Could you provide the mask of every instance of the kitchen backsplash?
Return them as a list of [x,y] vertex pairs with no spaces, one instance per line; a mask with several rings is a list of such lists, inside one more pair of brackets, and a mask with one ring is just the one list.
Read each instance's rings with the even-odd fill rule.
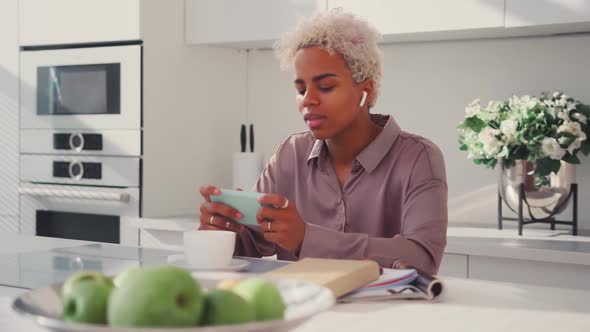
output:
[[[513,94],[535,94],[549,90],[565,90],[570,96],[590,104],[590,90],[586,81],[590,73],[590,33],[575,35],[546,37],[390,44],[383,45],[384,57],[384,71],[381,95],[373,112],[393,115],[403,129],[429,138],[441,148],[445,157],[449,190],[449,219],[451,224],[474,224],[495,226],[497,202],[497,169],[493,171],[472,164],[459,149],[456,127],[463,118],[465,106],[473,99],[479,98],[486,103],[490,99],[506,99]],[[281,72],[272,50],[250,52],[248,59],[248,117],[257,127],[257,147],[267,161],[279,144],[291,133],[305,131],[306,127],[296,111],[292,72]],[[590,195],[590,165],[585,157],[577,171],[581,203]],[[579,215],[581,229],[590,229],[590,211],[582,206]],[[570,217],[568,209],[563,217]]]

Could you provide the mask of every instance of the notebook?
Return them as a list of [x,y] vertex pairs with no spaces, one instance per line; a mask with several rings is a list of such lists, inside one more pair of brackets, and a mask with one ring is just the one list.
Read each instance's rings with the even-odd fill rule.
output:
[[412,269],[383,269],[383,272],[377,280],[363,287],[353,291],[348,295],[362,295],[389,289],[393,287],[405,285],[409,284],[417,278],[418,274],[416,270]]
[[329,289],[334,293],[335,297],[339,297],[379,279],[380,269],[376,262],[368,260],[347,260],[333,259],[305,258],[299,261],[294,262],[269,272],[265,274],[272,277],[289,278],[303,280],[319,284]]
[[383,269],[383,273],[379,279],[363,287],[349,293],[339,299],[340,302],[359,302],[376,301],[400,299],[415,299],[436,300],[440,299],[444,289],[443,284],[440,279],[416,269]]

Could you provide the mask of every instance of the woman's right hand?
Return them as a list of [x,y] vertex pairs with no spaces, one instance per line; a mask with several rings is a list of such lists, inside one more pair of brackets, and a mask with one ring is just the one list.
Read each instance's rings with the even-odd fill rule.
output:
[[210,201],[210,196],[215,195],[220,195],[221,191],[215,186],[203,186],[199,189],[201,194],[205,200],[200,207],[200,223],[199,230],[228,230],[238,232],[244,230],[245,226],[233,220],[239,220],[244,217],[239,211],[227,205],[220,203]]

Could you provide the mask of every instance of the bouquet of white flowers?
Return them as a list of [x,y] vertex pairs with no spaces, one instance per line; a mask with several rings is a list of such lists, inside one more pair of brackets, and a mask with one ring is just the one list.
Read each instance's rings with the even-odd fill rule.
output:
[[590,115],[590,107],[579,102],[560,92],[556,92],[551,95],[544,94],[539,98],[528,96],[514,96],[507,101],[491,101],[483,108],[477,98],[465,108],[465,118],[459,126],[459,135],[460,149],[468,152],[468,158],[479,164],[493,168],[500,159],[504,167],[508,168],[514,165],[517,159],[537,163],[533,174],[537,176],[547,176],[552,172],[557,173],[560,167],[560,160],[574,164],[580,164],[577,154],[581,150],[586,156],[590,151],[590,142],[587,138],[590,134],[588,119]]

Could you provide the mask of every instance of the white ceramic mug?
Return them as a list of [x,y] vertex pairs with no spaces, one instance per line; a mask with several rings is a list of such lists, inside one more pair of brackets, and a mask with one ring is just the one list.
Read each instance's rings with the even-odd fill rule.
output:
[[184,242],[184,253],[187,264],[193,268],[208,269],[224,268],[230,265],[232,259],[235,246],[236,236],[235,232],[230,231],[212,230],[190,230],[184,232],[183,236]]

